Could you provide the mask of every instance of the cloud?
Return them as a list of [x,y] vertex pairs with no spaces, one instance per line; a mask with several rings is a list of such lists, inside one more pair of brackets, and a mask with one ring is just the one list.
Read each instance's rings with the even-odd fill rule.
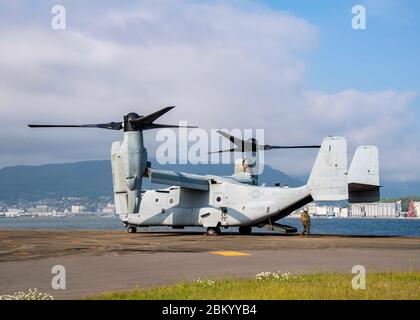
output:
[[[415,172],[420,168],[417,159],[419,155],[418,129],[419,122],[414,113],[412,107],[418,95],[414,92],[398,92],[391,90],[386,90],[375,92],[365,92],[358,90],[350,89],[341,92],[330,94],[319,92],[304,92],[300,117],[301,129],[306,137],[320,137],[330,135],[343,135],[348,137],[349,147],[349,162],[353,155],[353,150],[359,145],[378,145],[380,149],[381,172],[385,178],[397,180],[412,180],[420,178]],[[294,170],[297,174],[305,168],[296,166]],[[283,161],[293,161],[290,157],[283,157]],[[310,162],[306,162],[306,166],[310,169]]]
[[[347,135],[354,144],[379,144],[385,156],[383,163],[384,171],[396,178],[412,178],[408,167],[399,169],[393,154],[410,148],[413,143],[406,127],[419,125],[410,108],[416,97],[415,93],[386,90],[375,92],[364,92],[351,89],[336,93],[313,92],[304,87],[306,63],[304,56],[317,48],[319,32],[317,27],[292,14],[268,9],[254,2],[196,1],[146,1],[125,4],[117,8],[112,2],[103,5],[73,1],[63,3],[67,10],[67,31],[55,31],[49,28],[50,8],[45,3],[32,20],[6,19],[7,28],[0,28],[0,79],[1,151],[0,166],[22,163],[35,163],[104,158],[108,158],[110,142],[120,138],[120,133],[101,130],[30,130],[24,126],[29,122],[44,122],[83,123],[119,121],[122,115],[131,111],[146,114],[162,106],[176,104],[177,108],[164,117],[167,123],[185,119],[204,128],[265,128],[266,142],[274,144],[317,143],[327,134]],[[307,171],[316,156],[312,151],[288,153],[272,153],[266,157],[274,166],[295,174]],[[420,170],[420,165],[409,159],[400,161]],[[152,144],[155,133],[147,132],[148,145]]]

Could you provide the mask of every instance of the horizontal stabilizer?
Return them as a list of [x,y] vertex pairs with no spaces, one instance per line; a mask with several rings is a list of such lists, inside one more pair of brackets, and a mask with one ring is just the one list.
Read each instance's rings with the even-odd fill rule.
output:
[[376,202],[380,200],[380,187],[378,186],[367,185],[361,184],[350,183],[348,187],[349,189],[349,197],[348,201],[351,203],[359,203]]

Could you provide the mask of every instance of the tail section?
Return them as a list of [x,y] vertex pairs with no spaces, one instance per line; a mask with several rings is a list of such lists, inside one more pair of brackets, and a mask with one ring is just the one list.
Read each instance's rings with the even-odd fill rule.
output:
[[378,148],[375,146],[359,146],[356,151],[349,169],[348,180],[349,198],[349,202],[374,202],[380,200],[379,168],[379,159]]
[[348,200],[347,166],[347,141],[345,137],[326,137],[323,141],[308,181],[307,185],[314,201],[331,201]]

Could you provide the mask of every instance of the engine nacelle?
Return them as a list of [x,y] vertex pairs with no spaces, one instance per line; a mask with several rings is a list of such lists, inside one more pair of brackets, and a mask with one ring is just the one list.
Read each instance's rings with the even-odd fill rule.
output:
[[139,213],[141,198],[142,178],[147,166],[147,152],[143,144],[143,137],[142,132],[135,131],[125,132],[123,141],[113,142],[111,152],[114,195],[117,214],[121,215]]

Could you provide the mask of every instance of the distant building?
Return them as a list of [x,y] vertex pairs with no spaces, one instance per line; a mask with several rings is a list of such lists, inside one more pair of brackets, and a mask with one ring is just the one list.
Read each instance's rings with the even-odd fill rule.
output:
[[[308,208],[308,213],[313,217],[326,217],[330,218],[335,217],[348,217],[348,209],[337,206],[329,205],[319,205],[316,203],[311,203],[304,207]],[[301,212],[302,208],[295,211],[291,214],[291,217],[299,217]]]
[[50,211],[49,207],[46,205],[36,205],[35,208],[29,208],[28,211],[32,216],[37,217],[48,217],[53,215],[53,211]]
[[21,209],[6,209],[8,210],[4,211],[2,216],[7,217],[17,217],[25,215],[25,210]]
[[78,205],[75,205],[71,206],[71,213],[77,214],[78,213],[82,213],[86,211],[86,210],[85,206]]
[[33,210],[32,208],[31,212],[38,213],[44,213],[48,212],[48,206],[46,205],[37,205]]
[[[357,203],[351,204],[349,208],[330,205],[320,205],[316,203],[311,203],[306,206],[310,215],[313,217],[321,217],[330,218],[334,217],[343,218],[383,218],[393,218],[402,216],[401,205],[401,200],[393,203],[383,203],[379,202],[371,203]],[[299,217],[302,208],[295,211],[291,214],[291,217]],[[417,202],[417,212],[420,212],[420,202]]]
[[340,209],[339,213],[337,217],[344,218],[348,218],[349,216],[349,209],[345,207],[344,208],[340,208]]
[[308,210],[308,212],[311,216],[320,217],[331,217],[335,216],[334,210],[334,206],[319,206],[315,203],[312,203],[307,206]]
[[349,217],[355,217],[360,218],[364,217],[369,218],[393,218],[401,216],[401,201],[390,203],[383,203],[379,202],[371,203],[357,203],[351,204],[350,213]]
[[115,213],[115,205],[112,203],[108,203],[102,210],[102,212],[103,214],[112,215]]
[[414,202],[415,214],[416,217],[420,217],[420,202]]
[[349,216],[348,208],[344,207],[337,206],[331,205],[319,205],[315,203],[312,203],[307,206],[309,214],[314,217],[338,217],[345,218]]

